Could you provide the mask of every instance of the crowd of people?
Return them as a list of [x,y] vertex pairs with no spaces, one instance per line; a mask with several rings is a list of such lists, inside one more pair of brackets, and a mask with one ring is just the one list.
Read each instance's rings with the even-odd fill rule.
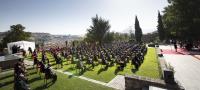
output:
[[[57,77],[56,73],[53,72],[51,68],[51,64],[48,57],[47,58],[47,53],[51,55],[54,59],[56,63],[56,68],[62,68],[63,66],[63,60],[66,60],[67,63],[75,64],[76,68],[80,70],[82,72],[89,68],[95,69],[94,68],[94,67],[100,64],[102,69],[107,69],[108,67],[116,65],[118,70],[122,70],[126,67],[127,63],[131,63],[134,67],[135,70],[139,70],[138,69],[143,62],[145,54],[147,53],[147,48],[145,44],[138,44],[126,42],[121,42],[119,43],[110,43],[98,45],[96,44],[84,44],[86,43],[75,45],[69,46],[61,48],[38,49],[33,50],[33,52],[31,48],[27,49],[29,50],[29,55],[31,55],[33,60],[33,67],[40,73],[44,73],[44,78],[47,82],[47,79],[51,78],[55,81]],[[28,84],[28,80],[26,72],[26,68],[24,63],[21,59],[15,64],[14,71],[14,82],[15,80],[14,89],[17,90],[29,90],[30,88]],[[38,59],[38,53],[41,53],[41,60]],[[25,55],[24,53],[23,51],[23,55]]]
[[76,68],[81,69],[82,71],[86,70],[87,67],[85,66],[90,66],[92,69],[97,65],[101,64],[103,68],[107,68],[116,64],[118,69],[121,70],[123,70],[125,66],[126,68],[127,63],[131,62],[135,67],[136,71],[142,63],[144,59],[144,55],[146,54],[147,50],[146,45],[142,44],[138,44],[126,42],[122,42],[118,43],[113,43],[97,45],[95,44],[85,44],[72,45],[71,47],[55,48],[50,48],[46,50],[42,49],[40,49],[40,50],[42,54],[40,62],[37,58],[38,57],[37,53],[37,49],[32,52],[34,63],[34,65],[37,65],[38,62],[49,65],[50,66],[49,60],[47,57],[46,53],[50,53],[53,56],[56,63],[56,68],[62,68],[63,66],[63,60],[66,60],[66,62],[70,62],[71,63],[76,64]]

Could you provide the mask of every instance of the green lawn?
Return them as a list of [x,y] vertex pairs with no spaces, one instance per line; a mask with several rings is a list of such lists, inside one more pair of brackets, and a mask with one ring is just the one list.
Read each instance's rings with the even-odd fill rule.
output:
[[[74,77],[68,76],[64,74],[60,73],[57,72],[58,78],[56,82],[54,83],[49,83],[47,88],[44,83],[43,77],[43,75],[41,79],[39,75],[40,74],[37,74],[35,69],[27,71],[29,72],[29,77],[28,75],[29,81],[29,85],[31,86],[31,90],[46,90],[44,89],[53,90],[112,90],[112,88],[110,88],[97,84],[87,81]],[[9,72],[11,73],[3,74],[0,73],[0,83],[3,85],[0,85],[0,90],[13,90],[13,72]],[[50,82],[50,80],[47,81]]]
[[161,76],[159,72],[159,69],[157,57],[156,55],[157,55],[155,51],[155,48],[148,48],[148,50],[147,55],[146,55],[143,63],[140,67],[138,71],[133,71],[132,69],[136,68],[135,67],[129,63],[127,65],[124,69],[123,71],[118,71],[120,72],[116,73],[116,66],[110,67],[107,69],[109,70],[103,71],[99,74],[100,69],[100,65],[96,67],[95,67],[94,71],[86,71],[83,75],[87,77],[92,78],[96,80],[99,80],[104,82],[108,82],[113,79],[116,75],[121,75],[130,74],[128,75],[134,74],[142,76],[144,76],[152,78],[161,78]]
[[[155,48],[148,48],[148,50],[147,54],[143,63],[140,67],[138,71],[133,71],[134,67],[135,69],[134,65],[131,65],[131,62],[127,64],[123,71],[116,71],[117,65],[110,67],[106,70],[101,69],[101,65],[95,66],[96,67],[92,70],[93,69],[85,70],[87,71],[83,73],[83,76],[93,79],[105,82],[109,82],[111,80],[117,75],[134,74],[142,76],[146,76],[152,78],[161,78],[161,76],[159,72],[159,69],[158,62],[155,50]],[[64,62],[64,67],[60,70],[71,72],[75,74],[76,75],[78,75],[78,72],[76,68],[75,69],[75,64],[70,64],[69,62],[67,63],[65,59]],[[47,54],[48,58],[49,58],[52,65],[54,65],[51,67],[55,67],[55,61],[51,54]],[[40,54],[39,56],[41,56]]]
[[135,74],[137,75],[150,77],[153,78],[159,78],[160,80],[161,76],[161,75],[158,63],[157,55],[155,49],[156,48],[148,48],[148,52],[146,56],[145,55],[145,59],[143,63],[139,69]]

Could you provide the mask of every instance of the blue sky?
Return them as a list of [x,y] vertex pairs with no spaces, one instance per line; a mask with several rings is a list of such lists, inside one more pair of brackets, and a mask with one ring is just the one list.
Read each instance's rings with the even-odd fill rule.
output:
[[69,35],[67,34],[78,35],[83,35],[86,33],[86,29],[91,25],[91,17],[93,17],[97,14],[103,18],[110,21],[111,27],[111,31],[121,32],[125,32],[128,28],[133,27],[134,30],[135,15],[137,15],[142,29],[144,33],[152,32],[152,31],[156,30],[157,22],[157,14],[158,10],[162,11],[164,7],[168,5],[167,0],[0,0],[0,31],[4,31],[9,30],[10,26],[16,24],[21,24],[26,27],[25,31],[38,32],[45,32],[53,34],[62,34]]

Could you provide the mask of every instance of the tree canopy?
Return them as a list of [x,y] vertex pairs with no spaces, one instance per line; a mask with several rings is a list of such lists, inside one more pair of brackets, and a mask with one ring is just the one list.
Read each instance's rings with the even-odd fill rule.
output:
[[200,0],[168,0],[169,4],[164,10],[163,22],[166,29],[168,38],[183,40],[191,41],[195,41],[200,39],[200,4]]
[[28,40],[31,34],[28,32],[26,32],[24,31],[25,27],[20,24],[16,24],[18,25],[14,25],[10,26],[10,30],[6,32],[6,36],[4,37],[2,41],[3,45],[3,47],[6,47],[7,43],[18,41],[24,40]]
[[98,42],[100,45],[104,39],[107,34],[108,36],[107,32],[108,33],[111,26],[110,27],[109,21],[105,20],[100,17],[99,18],[97,14],[95,18],[94,16],[92,19],[92,24],[89,28],[89,29],[86,30],[88,31],[86,35],[86,40],[92,42]]

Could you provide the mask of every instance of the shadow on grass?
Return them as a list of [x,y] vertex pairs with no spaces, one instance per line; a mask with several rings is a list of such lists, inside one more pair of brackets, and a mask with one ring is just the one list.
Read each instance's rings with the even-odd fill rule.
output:
[[70,65],[70,63],[66,63],[63,65]]
[[132,69],[131,71],[134,73],[135,73],[139,70],[137,69]]
[[73,78],[75,76],[73,75],[69,75],[68,78]]
[[106,67],[101,68],[103,67],[100,68],[97,74],[101,74],[100,73],[107,70],[108,68],[108,66],[104,66]]
[[83,75],[86,71],[86,67],[85,69],[76,69],[76,71],[75,75],[79,76]]
[[52,66],[57,65],[55,64],[57,63],[53,63],[53,64],[50,65]]
[[33,72],[31,72],[27,75],[33,75],[38,73],[35,71]]
[[120,66],[116,67],[114,74],[117,75],[118,73],[119,72],[124,70],[124,68],[120,68]]
[[71,67],[70,67],[65,70],[63,71],[72,71],[76,69],[77,68]]
[[8,85],[14,83],[14,81],[12,79],[11,81],[7,81],[7,82],[0,83],[0,88]]
[[50,62],[55,62],[55,60],[53,60],[48,62],[52,63]]
[[4,79],[9,78],[14,76],[13,72],[12,74],[7,75],[3,77],[0,77],[0,81]]
[[34,89],[32,90],[43,90],[50,87],[51,86],[57,81],[55,80],[56,81],[52,80],[51,81],[47,81],[47,84],[44,83],[44,84],[38,87],[37,87]]
[[[31,90],[42,90],[47,88],[53,85],[57,80],[57,78],[55,79],[49,79],[48,78],[47,83],[41,84],[41,86],[39,86]],[[41,76],[36,76],[38,77],[35,77],[29,80],[28,83],[31,84],[31,83],[36,82],[40,80],[44,80],[44,76],[42,79]],[[32,73],[36,73],[38,72],[34,72]]]
[[27,68],[27,70],[31,70],[35,69],[33,66],[29,68]]
[[33,78],[28,81],[29,84],[36,81],[41,80],[41,77],[39,76],[34,78]]
[[120,68],[116,68],[114,74],[117,75],[120,70],[118,69]]
[[94,71],[95,66],[95,64],[93,69],[93,66],[88,64],[87,66],[86,64],[86,70],[89,71]]

